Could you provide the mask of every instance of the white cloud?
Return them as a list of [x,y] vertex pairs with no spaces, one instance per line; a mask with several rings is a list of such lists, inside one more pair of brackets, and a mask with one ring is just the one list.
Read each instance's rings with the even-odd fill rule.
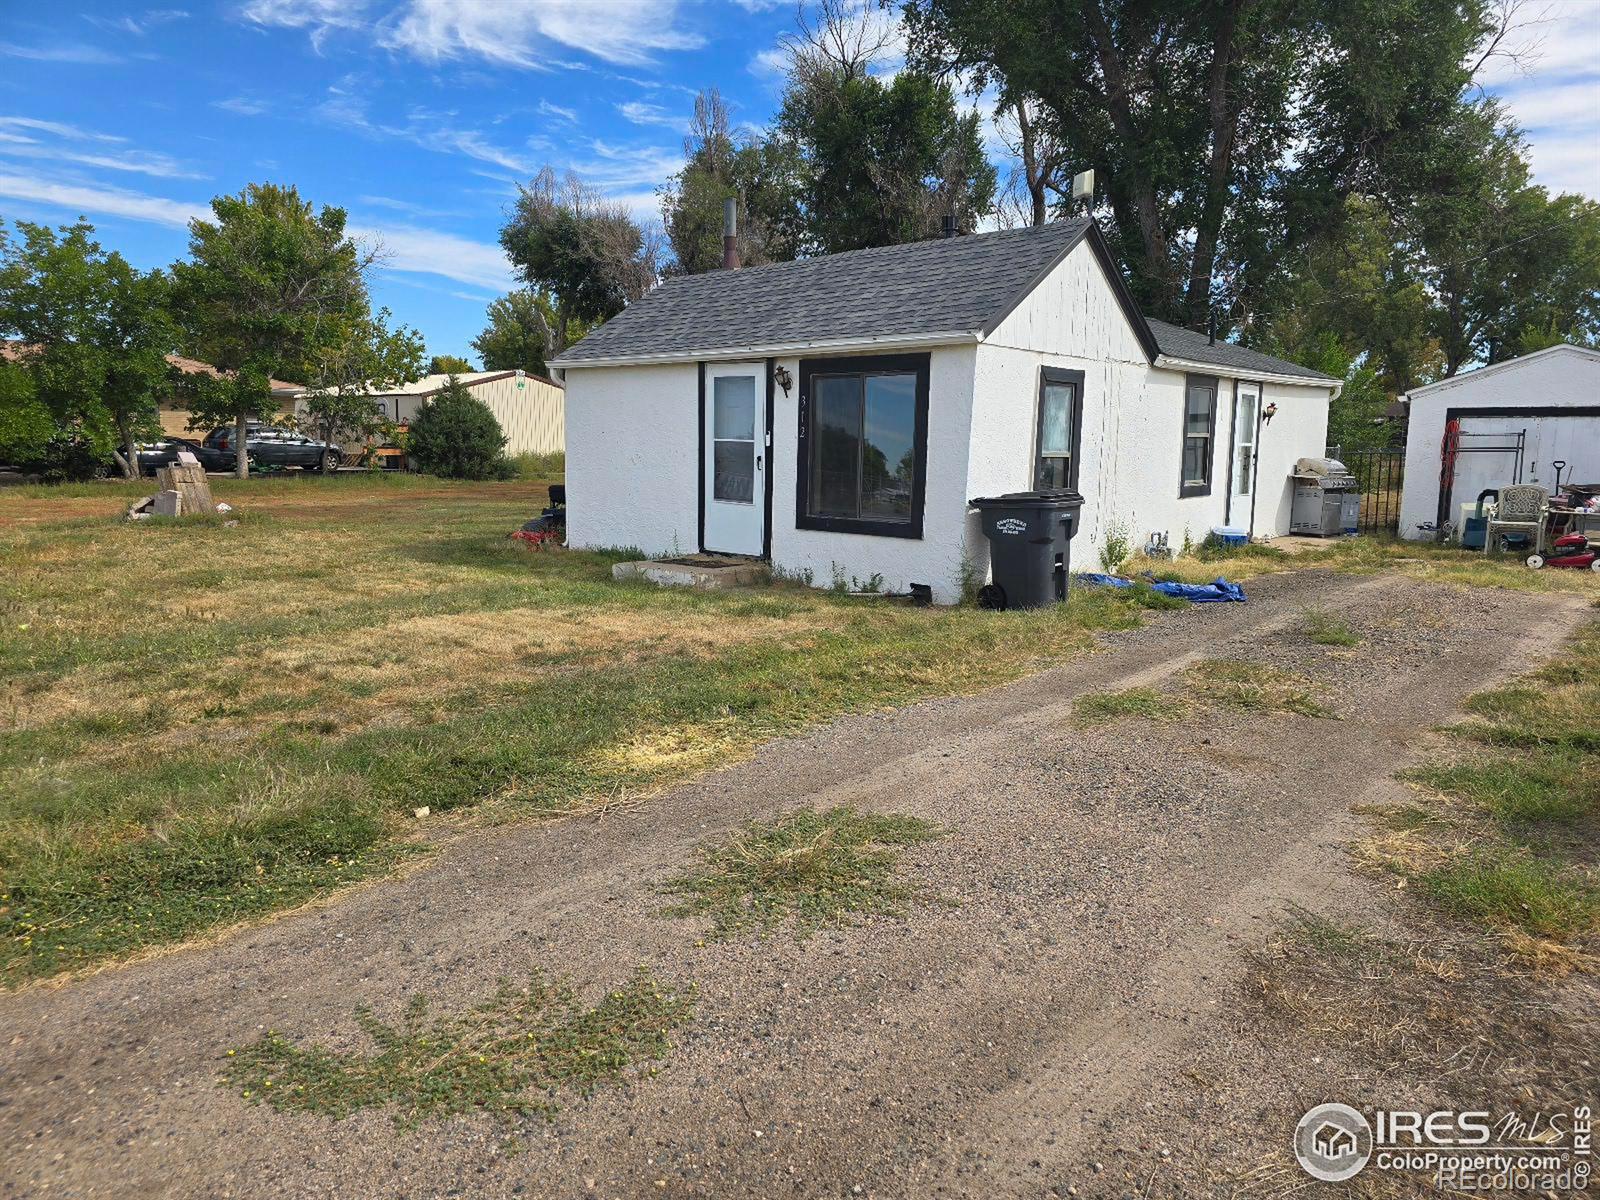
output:
[[184,228],[192,218],[211,216],[209,207],[165,199],[120,189],[43,180],[36,176],[0,174],[0,195],[68,210],[76,215],[103,215],[120,217]]
[[616,64],[636,65],[650,62],[658,52],[696,48],[703,39],[679,28],[678,0],[523,0],[519,3],[485,3],[480,0],[410,0],[399,19],[389,23],[382,36],[383,44],[430,62],[467,56],[502,65],[539,69],[558,65],[545,48],[552,42]]
[[1499,98],[1527,137],[1535,181],[1558,191],[1576,191],[1600,200],[1600,5],[1590,0],[1551,0],[1507,40],[1507,54],[1488,60],[1477,81],[1489,93]]
[[60,122],[25,117],[7,116],[0,116],[0,128],[19,128],[46,133],[65,138],[106,143],[122,143],[128,139],[86,130],[76,126]]
[[[504,147],[492,142],[477,130],[458,127],[452,124],[455,114],[414,107],[407,112],[405,125],[372,119],[358,81],[347,80],[329,88],[329,97],[314,110],[324,119],[373,137],[402,139],[437,153],[457,153],[501,167],[518,175],[529,175],[538,168],[533,158],[517,149]],[[535,148],[540,139],[529,139],[528,149]]]
[[374,227],[351,226],[348,233],[362,241],[380,244],[385,252],[383,268],[435,275],[499,293],[515,288],[516,281],[510,262],[498,245],[479,242],[452,234],[404,225],[386,225]]
[[143,36],[152,28],[175,21],[187,19],[190,15],[187,11],[176,9],[150,9],[137,16],[126,14],[115,17],[108,17],[85,13],[85,19],[100,28],[114,33],[135,36]]
[[[351,225],[349,235],[368,244],[380,244],[385,252],[383,268],[434,275],[499,293],[516,286],[514,273],[501,247],[448,233],[413,226],[380,224],[371,226]],[[211,219],[210,206],[179,201],[113,188],[0,173],[0,196],[66,210],[74,215],[121,217],[184,229],[194,218]]]
[[575,109],[554,104],[547,100],[541,99],[537,106],[535,111],[540,115],[572,123],[576,123],[578,115]]
[[659,126],[681,132],[685,132],[689,126],[687,116],[672,112],[659,105],[641,101],[631,101],[615,104],[616,109],[621,115],[634,124]]
[[319,52],[329,34],[336,31],[360,29],[365,23],[366,0],[248,0],[241,10],[241,17],[260,26],[273,26],[309,30],[313,48]]
[[175,160],[164,154],[130,149],[114,153],[97,153],[74,149],[68,146],[33,143],[17,144],[9,143],[0,146],[0,156],[58,161],[117,171],[143,174],[158,178],[195,179],[206,178],[203,174],[184,168]]
[[[0,117],[0,157],[53,161],[117,171],[143,174],[158,178],[197,179],[206,176],[186,168],[168,155],[125,147],[126,139],[82,129],[65,123],[21,117]],[[27,130],[27,135],[10,132],[18,129]]]
[[106,65],[121,62],[120,57],[94,47],[79,43],[59,43],[48,46],[28,46],[7,42],[0,42],[0,55],[44,62],[52,62],[85,65]]
[[249,116],[259,115],[270,110],[270,105],[266,100],[254,99],[244,96],[237,96],[211,102],[213,107],[240,115]]

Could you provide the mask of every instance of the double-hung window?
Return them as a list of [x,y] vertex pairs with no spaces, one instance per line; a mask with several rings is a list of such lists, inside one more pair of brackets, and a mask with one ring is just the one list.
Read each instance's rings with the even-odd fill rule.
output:
[[929,358],[926,354],[809,360],[800,362],[800,411],[797,507],[797,528],[921,538],[926,461]]
[[1186,381],[1180,487],[1180,497],[1208,495],[1211,493],[1218,381],[1215,377],[1187,376]]
[[1035,487],[1039,489],[1075,489],[1078,485],[1084,372],[1044,367],[1040,377],[1036,437]]

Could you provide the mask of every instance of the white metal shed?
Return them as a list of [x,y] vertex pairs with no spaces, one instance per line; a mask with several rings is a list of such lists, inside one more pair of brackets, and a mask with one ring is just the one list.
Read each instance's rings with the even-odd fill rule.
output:
[[1562,483],[1600,483],[1600,350],[1565,343],[1416,388],[1408,394],[1410,412],[1400,522],[1401,536],[1429,538],[1445,520],[1460,528],[1464,510],[1474,507],[1481,492],[1517,483],[1538,484],[1554,492],[1558,460]]

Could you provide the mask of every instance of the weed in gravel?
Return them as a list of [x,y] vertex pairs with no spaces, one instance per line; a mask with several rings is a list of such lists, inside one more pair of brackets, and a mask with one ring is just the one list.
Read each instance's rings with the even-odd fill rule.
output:
[[1417,884],[1446,909],[1488,925],[1556,939],[1566,939],[1600,930],[1600,891],[1579,872],[1513,845],[1480,845],[1418,876]]
[[699,849],[700,865],[668,881],[663,891],[683,899],[663,912],[663,916],[708,916],[712,922],[711,936],[724,939],[752,927],[767,933],[791,916],[802,939],[824,926],[847,926],[859,915],[901,915],[908,904],[929,898],[924,891],[896,877],[902,847],[943,835],[942,828],[905,814],[863,814],[843,806],[819,813],[805,808],[772,823],[753,823],[724,843]]
[[1086,725],[1103,724],[1128,715],[1148,720],[1172,720],[1182,715],[1187,706],[1179,699],[1149,688],[1133,688],[1128,690],[1093,693],[1078,698],[1074,704],[1074,712],[1080,723]]
[[1309,639],[1317,644],[1340,647],[1351,647],[1359,644],[1362,640],[1342,618],[1325,610],[1313,608],[1305,610],[1303,624],[1304,632]]
[[379,1021],[366,1009],[357,1010],[357,1020],[375,1051],[336,1051],[317,1046],[300,1046],[271,1029],[255,1043],[227,1052],[220,1080],[255,1103],[265,1102],[280,1112],[311,1113],[339,1119],[366,1108],[392,1107],[396,1124],[410,1129],[426,1118],[477,1111],[548,1115],[556,1111],[555,1092],[566,1087],[586,1095],[602,1084],[615,1082],[633,1065],[664,1058],[670,1047],[670,1032],[691,1018],[694,988],[661,984],[642,966],[625,986],[608,993],[595,1008],[583,1008],[570,987],[535,973],[521,989],[503,983],[491,998],[463,1013],[431,1015],[424,996],[414,997],[396,1026]]
[[1206,701],[1250,710],[1287,712],[1313,717],[1330,718],[1335,715],[1313,697],[1311,680],[1262,664],[1239,660],[1205,660],[1189,668],[1185,673],[1191,688]]

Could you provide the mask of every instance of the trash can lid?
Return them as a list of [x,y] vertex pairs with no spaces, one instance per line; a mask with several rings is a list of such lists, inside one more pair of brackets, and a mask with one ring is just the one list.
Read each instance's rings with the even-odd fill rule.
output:
[[1074,489],[1041,489],[1039,490],[1012,492],[993,497],[982,497],[971,499],[968,504],[975,507],[1077,507],[1085,503],[1082,495]]

